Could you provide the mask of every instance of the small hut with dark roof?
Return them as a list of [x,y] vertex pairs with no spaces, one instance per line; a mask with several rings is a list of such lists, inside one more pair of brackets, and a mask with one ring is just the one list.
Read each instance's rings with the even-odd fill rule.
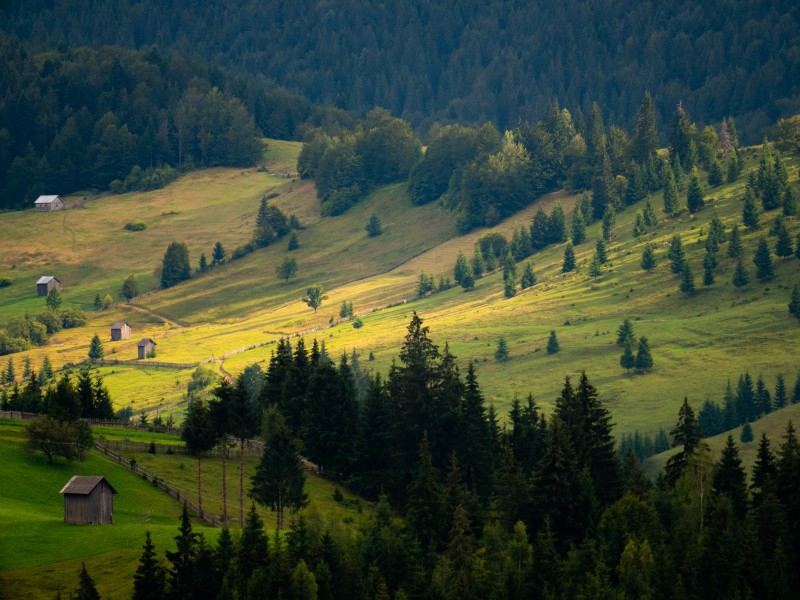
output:
[[113,495],[117,493],[103,476],[73,476],[59,492],[64,495],[64,522],[68,524],[88,525],[97,524],[113,524]]
[[37,296],[47,296],[53,290],[61,291],[61,282],[55,276],[42,276],[36,281],[37,289]]
[[154,349],[157,344],[150,338],[144,338],[137,344],[138,350],[138,359],[144,359],[148,357],[154,350]]
[[111,325],[111,341],[116,341],[127,340],[131,338],[131,329],[130,325],[125,322],[116,322]]

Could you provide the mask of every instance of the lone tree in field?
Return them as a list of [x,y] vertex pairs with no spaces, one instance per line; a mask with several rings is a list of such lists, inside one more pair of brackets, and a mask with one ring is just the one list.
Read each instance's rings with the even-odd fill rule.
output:
[[745,191],[744,203],[742,215],[742,221],[745,227],[751,231],[757,230],[760,226],[760,212],[754,192],[751,186],[748,184]]
[[316,313],[318,308],[321,306],[322,302],[329,297],[325,295],[323,285],[317,284],[306,289],[306,295],[302,300]]
[[172,242],[168,247],[163,258],[162,265],[161,284],[163,288],[169,288],[191,277],[191,271],[188,248],[185,243]]
[[99,335],[95,334],[91,341],[89,350],[88,357],[93,360],[101,360],[104,356],[104,352],[103,345],[99,337]]
[[296,233],[293,231],[290,236],[287,246],[287,251],[291,252],[299,248],[299,242]]
[[295,276],[297,272],[297,261],[293,258],[285,257],[282,263],[276,267],[276,273],[278,277],[288,283],[290,278]]
[[684,269],[685,257],[685,253],[681,239],[678,234],[674,234],[670,241],[669,248],[667,252],[667,256],[671,262],[671,269],[672,273],[677,274],[681,273]]
[[607,256],[606,245],[605,240],[599,238],[596,242],[595,251],[601,264],[605,264],[607,261]]
[[255,474],[251,479],[250,496],[258,503],[264,506],[270,506],[277,514],[277,531],[283,530],[285,507],[295,510],[307,505],[307,496],[304,492],[305,477],[300,459],[297,440],[293,438],[289,429],[278,414],[270,425],[266,436],[263,454]]
[[497,362],[503,362],[507,360],[509,356],[507,342],[502,336],[498,341],[497,349],[496,350],[494,356]]
[[734,224],[733,226],[728,244],[727,255],[730,258],[738,258],[742,256],[744,252],[744,248],[738,224]]
[[557,339],[556,330],[551,330],[546,349],[547,353],[551,355],[556,353],[560,351],[560,345]]
[[123,282],[121,289],[121,295],[128,303],[135,297],[139,295],[139,290],[137,281],[133,275],[129,275]]
[[588,274],[596,280],[596,279],[602,275],[602,267],[598,256],[595,251],[590,262],[589,270]]
[[671,170],[667,170],[667,181],[664,190],[663,195],[664,211],[668,216],[672,216],[679,212],[679,207],[678,188]]
[[100,600],[101,597],[96,588],[94,581],[88,573],[85,566],[85,563],[82,562],[81,571],[79,575],[79,584],[77,590],[72,594],[71,598],[78,600]]
[[370,217],[365,229],[369,237],[376,237],[382,234],[383,232],[381,223],[377,216],[373,213]]

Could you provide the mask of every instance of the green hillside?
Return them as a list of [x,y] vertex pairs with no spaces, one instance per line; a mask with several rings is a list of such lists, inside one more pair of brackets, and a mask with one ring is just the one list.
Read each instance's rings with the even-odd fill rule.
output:
[[[324,340],[331,356],[356,350],[367,367],[386,372],[401,343],[412,309],[423,317],[438,345],[448,342],[463,366],[475,360],[483,391],[502,415],[513,397],[531,393],[547,408],[557,395],[565,375],[588,371],[611,410],[620,432],[653,432],[671,425],[677,405],[685,395],[698,404],[708,396],[719,400],[726,381],[747,370],[762,374],[770,388],[779,372],[793,382],[798,364],[786,350],[798,341],[798,322],[786,312],[791,288],[798,279],[798,259],[775,260],[775,278],[764,284],[755,281],[752,257],[758,237],[766,234],[775,211],[762,215],[762,230],[743,234],[751,283],[738,290],[731,282],[734,264],[722,248],[713,286],[702,286],[702,260],[709,221],[716,212],[728,229],[740,222],[746,172],[737,182],[706,190],[706,208],[667,220],[661,210],[661,192],[651,198],[660,222],[642,238],[633,238],[632,227],[638,204],[619,214],[602,276],[591,278],[587,271],[601,224],[589,226],[586,242],[576,247],[577,271],[561,274],[564,244],[549,247],[531,257],[538,283],[507,300],[500,272],[482,277],[470,293],[454,288],[416,300],[417,279],[422,272],[449,277],[459,249],[471,257],[473,245],[486,229],[456,237],[450,212],[435,205],[410,207],[402,183],[381,188],[340,218],[320,217],[312,183],[283,179],[260,172],[217,169],[190,174],[159,192],[104,197],[88,203],[89,208],[50,215],[7,214],[2,221],[3,235],[21,240],[0,250],[15,284],[0,291],[4,315],[34,310],[43,303],[33,295],[32,279],[42,271],[46,240],[28,235],[39,217],[82,223],[72,247],[47,268],[63,276],[66,301],[86,308],[96,293],[116,293],[123,277],[132,272],[149,285],[169,240],[187,241],[193,263],[219,239],[230,250],[250,239],[257,200],[264,194],[278,194],[274,201],[287,213],[295,214],[307,228],[299,232],[298,275],[287,284],[275,276],[274,268],[287,254],[284,240],[178,285],[90,315],[87,327],[59,332],[45,347],[14,356],[17,366],[28,355],[36,367],[46,353],[56,367],[83,360],[94,332],[107,340],[109,323],[123,318],[135,327],[132,341],[105,343],[107,358],[135,360],[135,341],[147,335],[158,341],[158,361],[192,364],[211,358],[234,376],[250,363],[268,361],[271,343],[279,337],[301,333]],[[102,368],[118,405],[133,404],[136,411],[177,407],[191,369],[158,370],[116,366]],[[649,337],[656,368],[647,375],[628,375],[619,365],[620,348],[615,344],[616,330],[625,318],[633,320],[636,335]],[[671,273],[665,257],[667,241],[676,233],[681,237],[695,275],[697,294],[691,298],[678,291],[679,277]],[[536,210],[561,202],[569,219],[576,197],[560,192],[548,195],[493,228],[510,238],[515,227],[529,223]],[[300,300],[309,285],[321,282],[329,296],[316,314]],[[142,204],[136,215],[155,224],[142,233],[122,231],[132,206]],[[299,145],[269,141],[277,164],[288,166]],[[338,320],[341,302],[351,301],[364,326],[358,329]],[[645,243],[654,247],[660,264],[651,274],[638,266]],[[381,219],[385,234],[370,239],[363,228],[373,212]],[[510,360],[498,364],[492,357],[501,336],[509,343]],[[549,331],[556,329],[562,351],[552,357],[544,351]],[[787,163],[790,181],[797,186],[797,166],[793,159]],[[744,153],[748,170],[757,162],[757,148]],[[793,240],[800,230],[797,220],[787,223]],[[131,244],[132,255],[121,249],[121,240]],[[161,217],[169,208],[179,214]],[[27,263],[19,259],[25,246]]]

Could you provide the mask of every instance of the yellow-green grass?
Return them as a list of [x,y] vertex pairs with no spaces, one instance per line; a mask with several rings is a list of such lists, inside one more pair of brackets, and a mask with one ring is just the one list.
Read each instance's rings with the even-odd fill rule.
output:
[[131,406],[135,414],[146,412],[166,419],[171,413],[178,423],[182,418],[188,382],[194,369],[177,370],[177,369],[153,367],[139,367],[123,365],[111,365],[98,368],[96,372],[102,376],[115,405],[119,407]]
[[297,158],[303,143],[290,141],[269,139],[265,141],[267,146],[263,159],[264,163],[270,170],[277,171],[283,171],[295,173],[297,168]]
[[[130,597],[132,580],[146,531],[150,531],[158,551],[173,547],[181,508],[178,502],[132,473],[94,451],[87,453],[85,461],[68,463],[59,460],[49,466],[43,456],[27,454],[22,447],[22,428],[20,423],[4,421],[0,426],[0,459],[4,466],[4,479],[0,491],[0,578],[5,598],[53,598],[59,592],[66,597],[76,585],[81,560],[85,561],[103,598]],[[71,476],[79,473],[83,475],[104,475],[118,492],[114,499],[114,524],[106,526],[72,526],[63,524],[63,499],[59,491]],[[195,528],[214,540],[218,531],[195,524]]]
[[[784,439],[788,422],[792,421],[796,430],[800,422],[800,404],[791,405],[762,417],[751,424],[751,428],[753,432],[753,441],[745,443],[741,442],[742,427],[703,440],[710,446],[715,461],[719,458],[721,452],[727,441],[728,435],[732,435],[739,449],[739,453],[743,466],[750,472],[756,460],[758,447],[762,435],[766,434],[770,441],[770,446],[773,452],[777,453]],[[663,469],[667,460],[679,450],[675,448],[648,458],[645,464],[648,473],[655,477]],[[700,403],[693,403],[696,412],[701,408]],[[674,419],[677,421],[677,410]]]

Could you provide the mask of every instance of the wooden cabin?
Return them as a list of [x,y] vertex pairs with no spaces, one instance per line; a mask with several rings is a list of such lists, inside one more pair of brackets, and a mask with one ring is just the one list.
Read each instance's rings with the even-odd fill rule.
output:
[[149,338],[144,338],[139,342],[137,346],[138,350],[138,359],[145,359],[154,349],[157,344],[153,340]]
[[38,197],[34,204],[36,211],[49,211],[64,209],[64,201],[57,195],[43,195]]
[[116,322],[111,325],[111,341],[116,341],[127,340],[131,338],[131,326],[125,322]]
[[113,524],[113,495],[117,493],[103,476],[73,476],[59,492],[64,495],[64,522],[68,524],[86,525],[101,524]]
[[36,281],[37,289],[37,296],[47,296],[54,289],[60,292],[61,290],[61,282],[55,276],[42,276]]

